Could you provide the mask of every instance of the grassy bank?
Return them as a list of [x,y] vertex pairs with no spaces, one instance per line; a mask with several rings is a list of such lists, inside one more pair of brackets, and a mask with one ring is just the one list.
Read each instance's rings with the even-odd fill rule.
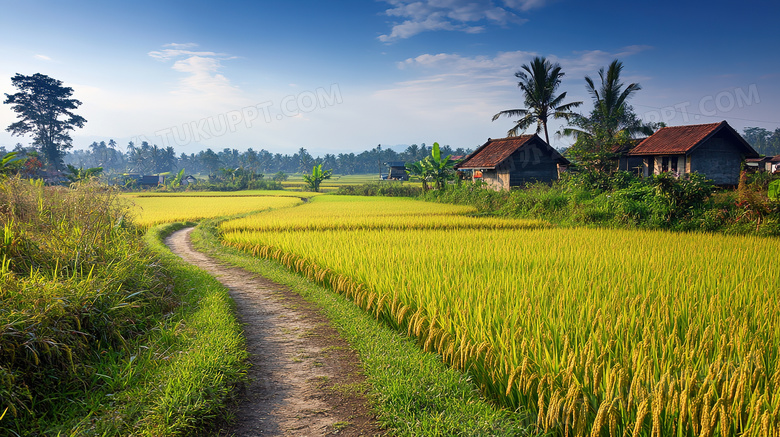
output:
[[493,407],[482,398],[476,388],[465,375],[447,368],[436,355],[423,352],[413,340],[381,324],[340,295],[314,284],[275,262],[252,257],[242,252],[224,247],[218,242],[215,223],[203,223],[192,235],[197,247],[227,262],[250,270],[289,287],[321,307],[341,334],[359,354],[367,378],[372,388],[371,393],[379,420],[395,434],[408,436],[431,435],[528,435],[529,418],[521,413],[515,413]]
[[584,226],[681,231],[702,231],[745,235],[780,236],[780,202],[767,199],[767,185],[771,179],[764,174],[744,175],[738,190],[718,188],[696,173],[680,180],[666,173],[648,178],[640,178],[627,172],[616,172],[612,174],[584,172],[569,174],[551,185],[537,184],[509,191],[495,191],[480,183],[465,182],[456,186],[449,186],[443,191],[429,191],[421,197],[429,201],[460,204],[473,206],[483,215],[539,219],[566,226]]
[[83,185],[73,190],[13,179],[0,182],[2,230],[0,300],[0,435],[191,435],[213,425],[215,419],[220,417],[231,386],[242,377],[245,352],[225,289],[207,275],[187,267],[162,247],[159,238],[173,228],[155,228],[146,237],[147,245],[134,228],[123,220],[128,211],[114,191],[98,185]]

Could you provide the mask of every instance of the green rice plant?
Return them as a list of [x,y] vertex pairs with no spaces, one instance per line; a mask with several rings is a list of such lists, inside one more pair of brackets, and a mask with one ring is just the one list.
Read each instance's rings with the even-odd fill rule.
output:
[[[400,202],[387,209],[381,200],[338,200],[323,197],[282,214],[272,227],[259,222],[273,221],[274,212],[222,225],[224,243],[272,259],[344,295],[376,317],[417,338],[422,348],[438,353],[446,363],[468,372],[492,397],[505,406],[534,411],[538,428],[561,435],[734,435],[767,436],[780,433],[780,329],[780,272],[767,261],[780,255],[772,239],[642,231],[531,227],[519,220],[515,226],[497,227],[488,220],[465,228],[420,227],[421,205]],[[459,220],[458,216],[432,214],[437,221]],[[383,211],[402,220],[389,222]],[[283,216],[296,210],[297,218]],[[311,220],[316,226],[300,226]],[[331,217],[331,225],[320,217]]]

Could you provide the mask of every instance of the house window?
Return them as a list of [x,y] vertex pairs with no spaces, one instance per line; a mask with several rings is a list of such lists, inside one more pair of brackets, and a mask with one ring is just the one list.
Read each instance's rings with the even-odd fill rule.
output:
[[677,157],[670,158],[671,160],[671,171],[675,173],[678,171],[678,161]]
[[669,157],[662,157],[661,173],[662,172],[668,172],[669,170]]

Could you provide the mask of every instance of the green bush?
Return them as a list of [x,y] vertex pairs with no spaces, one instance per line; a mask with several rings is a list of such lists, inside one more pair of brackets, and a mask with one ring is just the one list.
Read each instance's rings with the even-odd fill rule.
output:
[[569,173],[552,184],[533,184],[509,191],[493,191],[483,183],[464,183],[444,191],[433,190],[420,197],[424,200],[471,205],[481,214],[523,218],[537,218],[564,225],[589,225],[689,231],[700,230],[734,233],[755,233],[761,235],[780,235],[780,202],[767,200],[762,184],[766,178],[758,178],[751,184],[743,184],[739,198],[731,191],[718,191],[710,181],[696,172],[679,179],[668,173],[641,179],[628,172],[603,173],[582,171]]
[[340,186],[334,194],[341,195],[376,196],[397,197],[414,197],[422,194],[422,188],[407,184],[403,184],[398,182],[382,182],[380,183],[371,183],[359,185],[348,185]]

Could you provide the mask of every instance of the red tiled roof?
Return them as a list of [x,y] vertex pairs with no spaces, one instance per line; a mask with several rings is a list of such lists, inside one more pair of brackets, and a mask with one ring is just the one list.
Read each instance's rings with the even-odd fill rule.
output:
[[[496,139],[490,139],[483,145],[465,158],[464,161],[457,165],[457,168],[476,169],[492,169],[508,158],[516,151],[533,139],[537,138],[548,147],[551,147],[542,140],[536,134]],[[559,155],[562,161],[568,163],[563,157]]]
[[758,156],[756,152],[752,148],[734,129],[730,127],[726,121],[718,123],[682,126],[666,127],[662,128],[646,139],[628,153],[631,155],[686,154],[704,141],[721,130],[725,129],[730,132],[741,145],[747,156]]
[[768,161],[773,162],[780,162],[780,155],[775,155],[777,156],[771,157],[772,158]]

